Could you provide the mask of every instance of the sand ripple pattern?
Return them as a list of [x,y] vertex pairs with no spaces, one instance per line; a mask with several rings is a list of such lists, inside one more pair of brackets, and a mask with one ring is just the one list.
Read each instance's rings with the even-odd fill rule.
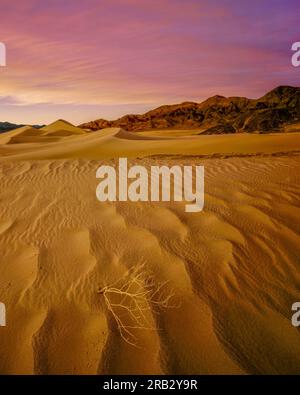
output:
[[[56,160],[3,162],[0,166],[0,300],[7,305],[8,326],[0,329],[0,373],[39,374],[119,374],[162,373],[195,374],[300,373],[300,332],[290,324],[292,302],[300,301],[300,156],[287,155],[275,157],[254,157],[219,159],[181,158],[180,164],[204,164],[206,177],[205,212],[192,214],[184,213],[184,203],[98,203],[95,193],[97,183],[95,172],[101,161],[91,160]],[[158,282],[169,281],[180,303],[177,308],[149,312],[155,330],[135,330],[140,348],[131,346],[122,340],[116,326],[97,293],[100,285],[114,282],[128,270],[142,262]],[[178,163],[178,159],[147,158],[130,161],[142,165]]]

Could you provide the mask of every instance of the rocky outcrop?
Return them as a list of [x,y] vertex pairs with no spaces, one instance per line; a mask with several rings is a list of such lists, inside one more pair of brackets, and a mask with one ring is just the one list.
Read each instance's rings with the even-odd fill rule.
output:
[[258,99],[250,99],[242,97],[232,97],[214,96],[201,103],[187,102],[179,104],[162,106],[141,115],[126,115],[114,121],[108,121],[101,119],[80,125],[80,127],[91,130],[97,130],[109,127],[120,127],[130,131],[135,131],[157,129],[200,129],[203,134],[216,134],[246,132],[271,132],[282,131],[285,125],[300,121],[300,88],[285,86],[279,86]]

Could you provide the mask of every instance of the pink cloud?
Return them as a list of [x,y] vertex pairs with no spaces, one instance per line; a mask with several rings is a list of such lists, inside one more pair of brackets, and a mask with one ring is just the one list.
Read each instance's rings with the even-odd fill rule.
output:
[[80,115],[73,112],[72,108],[79,105],[95,107],[95,118],[108,115],[96,111],[96,106],[114,105],[116,114],[125,105],[136,106],[137,111],[145,107],[185,100],[201,100],[212,94],[257,96],[279,84],[296,84],[300,77],[290,65],[290,42],[295,36],[297,22],[294,14],[295,0],[286,0],[284,9],[277,0],[270,2],[235,2],[231,0],[216,1],[143,0],[88,0],[44,1],[30,0],[12,5],[10,1],[1,0],[0,9],[1,18],[0,39],[8,45],[8,67],[0,72],[0,96],[16,96],[20,101],[32,106],[44,103],[64,104],[65,114],[56,114],[60,117],[72,116],[75,122],[79,120]]

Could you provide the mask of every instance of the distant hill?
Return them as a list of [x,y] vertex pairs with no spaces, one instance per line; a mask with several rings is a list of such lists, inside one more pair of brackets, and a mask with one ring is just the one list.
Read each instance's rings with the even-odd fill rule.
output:
[[0,122],[0,133],[3,132],[9,131],[17,128],[20,127],[24,126],[25,125],[12,124],[14,123],[6,122]]
[[188,102],[172,105],[165,105],[140,115],[126,115],[114,121],[109,121],[101,119],[79,125],[79,127],[93,131],[109,127],[120,127],[130,131],[136,131],[158,129],[200,129],[200,134],[218,134],[244,132],[259,132],[261,133],[300,130],[300,88],[287,86],[279,86],[258,99],[250,99],[242,97],[232,97],[214,96],[200,103]]
[[[16,124],[8,122],[0,122],[0,133],[5,132],[16,129],[17,128],[22,127],[27,125],[21,124]],[[31,125],[32,127],[37,128],[37,129],[42,127],[44,125]]]

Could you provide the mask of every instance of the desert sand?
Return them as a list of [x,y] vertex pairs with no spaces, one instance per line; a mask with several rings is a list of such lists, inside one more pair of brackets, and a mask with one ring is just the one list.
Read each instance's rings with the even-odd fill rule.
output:
[[[88,132],[59,120],[50,126],[37,130],[26,127],[0,135],[0,302],[5,303],[7,311],[7,327],[0,327],[0,374],[23,374],[300,374],[300,331],[291,325],[291,305],[300,299],[300,133],[253,135],[246,134],[209,136],[183,135],[168,136],[164,133],[130,133],[117,128]],[[102,164],[114,164],[119,156],[128,157],[130,163],[148,167],[154,164],[196,164],[205,166],[205,210],[198,213],[186,213],[181,202],[135,203],[131,202],[101,203],[96,199],[96,169]],[[138,323],[132,301],[139,293],[142,301],[138,303]],[[161,305],[154,292],[161,289],[166,305]],[[129,291],[133,296],[125,296],[112,289]]]

